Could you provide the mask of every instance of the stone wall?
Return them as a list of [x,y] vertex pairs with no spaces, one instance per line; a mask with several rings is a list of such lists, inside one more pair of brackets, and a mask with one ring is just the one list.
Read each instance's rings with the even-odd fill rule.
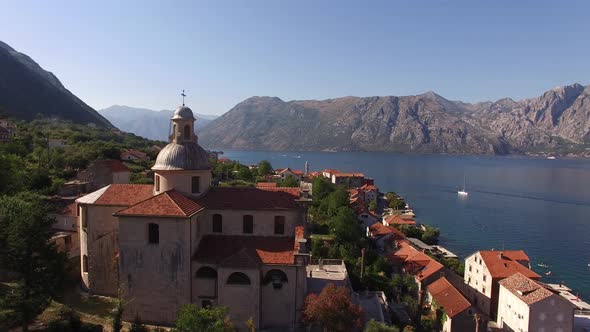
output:
[[[254,224],[253,233],[245,235],[263,236],[294,236],[295,226],[304,224],[302,211],[293,209],[295,210],[206,210],[199,214],[199,227],[198,232],[202,235],[210,234],[225,235],[244,235],[243,230],[243,215],[252,215]],[[284,234],[274,234],[274,220],[275,216],[285,216],[285,229]],[[214,214],[220,214],[222,217],[222,233],[213,233],[212,226],[212,219]]]

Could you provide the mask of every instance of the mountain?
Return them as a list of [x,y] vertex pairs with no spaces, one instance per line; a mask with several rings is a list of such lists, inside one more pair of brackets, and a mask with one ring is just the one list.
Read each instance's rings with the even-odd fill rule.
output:
[[108,128],[112,127],[111,123],[65,88],[55,75],[50,72],[46,71],[28,56],[16,51],[8,45],[0,41],[0,113],[24,120],[32,120],[39,114],[44,116],[62,119],[81,124],[93,123],[98,126]]
[[[136,108],[120,105],[114,105],[107,108],[97,111],[103,116],[120,129],[149,139],[168,141],[170,119],[174,112],[170,110],[157,111],[141,108]],[[198,130],[202,128],[218,116],[212,115],[198,114],[194,114],[196,120],[194,129]]]
[[481,154],[564,153],[587,154],[590,150],[590,88],[575,84],[553,89],[536,98],[515,101],[506,98],[493,102],[486,102],[473,104],[448,100],[432,92],[414,96],[348,97],[325,100],[284,101],[275,97],[252,97],[240,103],[205,127],[200,134],[200,143],[210,148],[256,150],[327,151],[388,151],[426,153]]

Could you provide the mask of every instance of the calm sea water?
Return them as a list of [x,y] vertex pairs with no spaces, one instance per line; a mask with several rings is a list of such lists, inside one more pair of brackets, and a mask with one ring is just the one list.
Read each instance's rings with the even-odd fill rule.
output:
[[[360,171],[375,179],[375,183],[383,192],[394,191],[405,197],[416,213],[419,222],[439,227],[441,231],[441,244],[462,257],[466,256],[479,249],[524,249],[529,256],[535,271],[542,275],[550,269],[552,276],[543,276],[542,281],[553,283],[564,282],[586,300],[590,300],[590,195],[590,160],[557,159],[551,160],[536,158],[481,156],[410,155],[385,153],[264,152],[226,151],[224,156],[248,164],[253,164],[264,159],[269,160],[274,167],[289,167],[303,170],[305,161],[309,161],[312,171],[327,168],[336,168],[343,171]],[[455,191],[463,185],[465,175],[469,194],[467,199],[459,199]],[[549,265],[548,269],[536,266],[542,262]]]

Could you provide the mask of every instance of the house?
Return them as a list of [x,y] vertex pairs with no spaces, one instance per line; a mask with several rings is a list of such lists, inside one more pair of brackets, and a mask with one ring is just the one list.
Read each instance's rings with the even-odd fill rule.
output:
[[192,303],[199,307],[218,305],[227,307],[229,316],[238,329],[245,330],[247,320],[251,319],[258,330],[294,330],[299,324],[307,287],[306,269],[309,258],[305,238],[306,218],[305,209],[299,201],[299,188],[262,187],[211,187],[212,176],[208,153],[199,145],[194,129],[194,117],[190,108],[181,105],[174,113],[172,119],[174,131],[169,143],[159,154],[152,169],[155,173],[154,185],[124,184],[111,184],[76,200],[80,207],[80,220],[81,276],[84,285],[91,293],[114,296],[120,291],[125,304],[124,320],[132,320],[136,317],[147,323],[170,324],[175,321],[177,312],[182,305]]
[[129,183],[130,177],[130,172],[127,166],[120,161],[116,160],[98,160],[91,164],[86,170],[79,172],[77,178],[79,181],[92,183],[87,190],[96,190],[110,184],[120,184]]
[[376,201],[379,195],[379,191],[378,188],[371,183],[372,184],[366,184],[358,188],[363,194],[364,196],[365,201],[369,202],[370,201]]
[[0,118],[0,142],[4,142],[8,141],[13,137],[16,135],[16,127],[12,122],[5,118]]
[[479,251],[469,256],[465,260],[465,273],[464,278],[465,282],[470,288],[470,294],[476,306],[484,313],[494,320],[496,319],[498,305],[499,285],[499,281],[512,275],[518,272],[533,280],[539,280],[540,276],[530,269],[529,259],[525,252],[521,250],[509,250],[499,251],[491,250],[489,251]]
[[383,218],[383,224],[387,226],[402,225],[415,226],[417,225],[416,221],[412,218],[407,216],[403,216],[395,214],[391,214]]
[[320,172],[319,172],[322,176],[327,178],[331,180],[334,173],[338,173],[339,171],[336,169],[325,169]]
[[89,182],[77,180],[73,180],[65,183],[58,189],[58,195],[61,196],[68,197],[77,196],[81,194],[86,193],[91,189],[91,183]]
[[517,272],[512,275],[500,281],[499,282],[499,287],[497,321],[498,326],[505,331],[522,331],[526,332],[541,331],[573,331],[574,323],[574,310],[575,306],[570,302],[538,281],[534,280],[519,272]]
[[379,250],[383,252],[387,252],[395,248],[395,241],[401,240],[405,238],[403,233],[396,229],[392,227],[388,227],[380,223],[376,222],[366,228],[366,233],[367,237],[373,241]]
[[[426,302],[430,305],[431,309],[439,314],[443,314],[446,316],[440,331],[445,332],[450,332],[455,331],[459,332],[468,331],[475,331],[476,327],[476,323],[473,316],[478,312],[466,297],[444,277],[442,277],[427,286],[426,291]],[[480,321],[477,327],[479,331],[486,331],[485,323]]]
[[297,182],[301,181],[301,179],[303,175],[303,171],[297,170],[292,170],[289,168],[277,168],[279,169],[275,169],[275,173],[280,180],[284,180],[290,177],[294,178]]
[[48,141],[48,147],[51,148],[65,147],[68,146],[68,141],[65,139],[49,138]]
[[365,181],[364,174],[362,173],[335,172],[331,174],[331,183],[338,185],[343,185],[349,188],[354,188],[363,186]]
[[0,142],[6,142],[10,140],[11,138],[11,133],[7,128],[0,126]]
[[78,257],[79,255],[78,216],[78,208],[77,203],[72,202],[51,215],[55,220],[51,228],[55,231],[55,235],[52,238],[59,251],[67,253],[69,257]]
[[145,153],[137,150],[131,149],[129,149],[122,152],[121,151],[120,158],[121,160],[128,161],[138,160],[147,162],[150,160],[149,156]]

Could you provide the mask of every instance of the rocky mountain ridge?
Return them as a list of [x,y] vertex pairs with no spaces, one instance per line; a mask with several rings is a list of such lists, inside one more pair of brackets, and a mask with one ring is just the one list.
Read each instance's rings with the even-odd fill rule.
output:
[[224,149],[314,151],[386,151],[424,153],[476,154],[561,154],[590,155],[590,87],[574,84],[549,90],[539,97],[517,101],[506,98],[493,102],[485,102],[473,104],[448,100],[432,92],[414,96],[347,97],[324,100],[299,100],[286,102],[276,97],[252,97],[240,103],[200,131],[200,142],[207,147]]

